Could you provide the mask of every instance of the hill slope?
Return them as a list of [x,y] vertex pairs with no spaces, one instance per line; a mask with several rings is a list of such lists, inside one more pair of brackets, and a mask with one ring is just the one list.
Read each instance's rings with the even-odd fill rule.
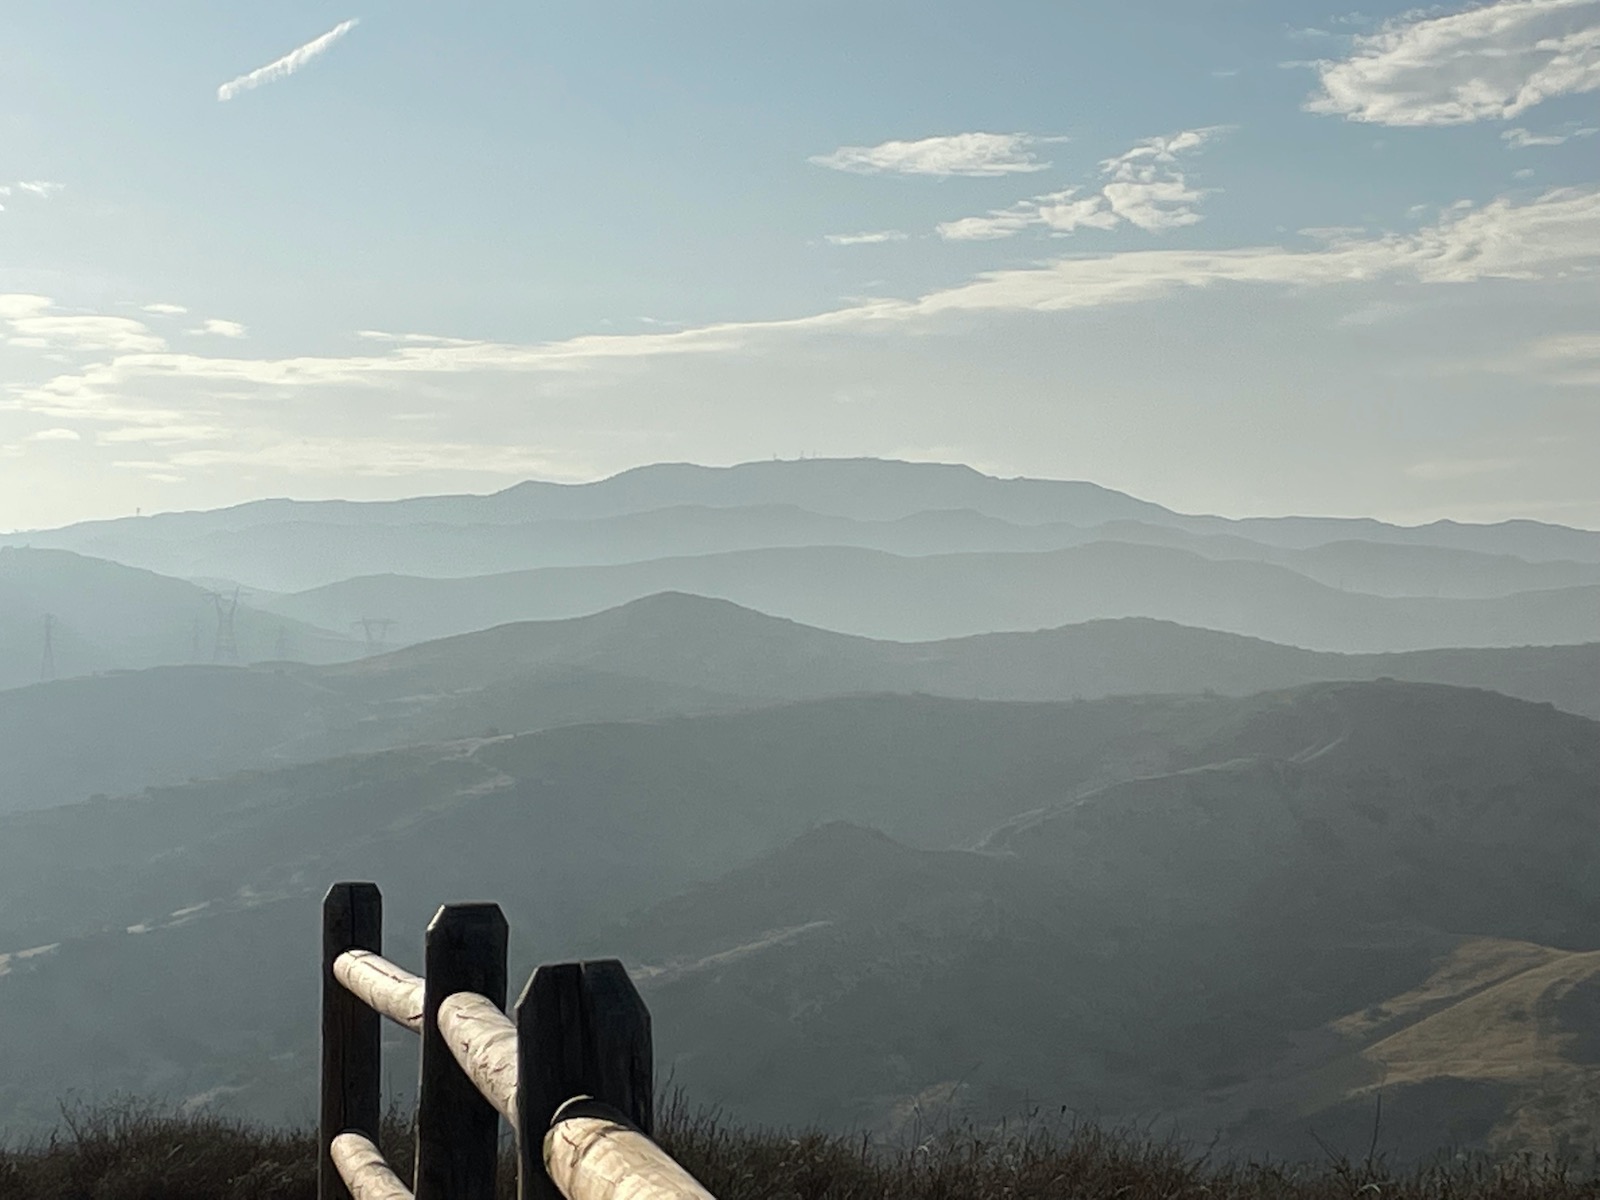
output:
[[0,811],[39,807],[228,773],[407,745],[589,722],[705,713],[849,693],[913,693],[995,700],[1064,700],[1122,694],[1215,692],[1233,696],[1321,680],[1392,678],[1483,687],[1600,718],[1600,645],[1440,651],[1367,656],[1325,654],[1144,619],[1094,622],[1052,630],[905,645],[830,633],[699,597],[666,593],[586,618],[498,627],[344,664],[317,667],[277,664],[246,670],[215,667],[163,668],[0,692]]
[[[211,660],[217,650],[218,616],[210,593],[201,586],[66,551],[0,547],[0,689],[39,681],[44,665],[45,624],[49,616],[55,673],[61,677],[86,675],[102,671]],[[259,661],[285,651],[306,661],[329,661],[355,654],[351,640],[290,617],[268,615],[247,604],[240,604],[233,619],[239,661]]]
[[[555,955],[619,950],[638,966],[677,1080],[753,1119],[886,1122],[948,1094],[969,1114],[1014,1113],[1030,1099],[1096,1114],[1214,1118],[1242,1145],[1275,1145],[1341,1124],[1388,1064],[1417,1063],[1425,1029],[1402,1055],[1376,1006],[1429,1016],[1418,1003],[1471,938],[1503,938],[1585,955],[1600,946],[1600,724],[1488,693],[1393,683],[1323,685],[1243,699],[1163,699],[1020,705],[873,696],[646,724],[593,726],[327,763],[103,804],[0,819],[0,946],[41,952],[10,960],[0,981],[0,1051],[11,1065],[0,1098],[13,1123],[45,1112],[62,1086],[137,1086],[186,1094],[237,1085],[236,1105],[270,1116],[303,1101],[313,1047],[315,895],[333,877],[376,877],[388,891],[392,956],[407,963],[432,905],[453,895],[496,895],[514,928],[514,974]],[[1464,1092],[1429,1090],[1454,1069],[1441,1059],[1387,1099],[1408,1130],[1455,1119]],[[1593,1086],[1593,1042],[1577,1009],[1548,1019],[1541,1052],[1559,1056],[1576,1088]],[[1515,1079],[1478,1089],[1484,1136],[1517,1145]],[[1556,1000],[1582,999],[1582,959],[1562,959],[1570,985]],[[199,969],[218,985],[203,1001],[179,993]],[[869,832],[816,828],[841,819],[877,825],[901,845]],[[61,1060],[60,1047],[93,1044],[93,1061]]]
[[1392,599],[1337,591],[1269,563],[1215,561],[1166,547],[1100,542],[1057,552],[903,557],[846,548],[773,549],[590,568],[553,569],[451,580],[372,576],[275,600],[274,613],[341,628],[367,613],[395,618],[397,636],[415,642],[516,621],[560,618],[594,612],[663,590],[714,597],[839,632],[900,640],[923,640],[1005,630],[1029,630],[1106,617],[1145,616],[1318,649],[1374,652],[1442,647],[1572,643],[1600,639],[1600,586],[1549,590],[1480,600]]

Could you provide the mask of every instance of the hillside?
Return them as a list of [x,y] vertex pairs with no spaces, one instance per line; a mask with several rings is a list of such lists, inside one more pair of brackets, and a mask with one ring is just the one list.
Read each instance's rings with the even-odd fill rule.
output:
[[1166,547],[1100,542],[1055,552],[904,557],[847,548],[771,549],[589,568],[563,568],[449,580],[376,575],[274,600],[272,612],[337,628],[377,612],[396,620],[395,636],[411,643],[516,621],[553,619],[593,612],[661,591],[679,591],[717,598],[838,632],[910,642],[1006,630],[1030,630],[1108,617],[1144,616],[1322,650],[1377,652],[1445,647],[1556,644],[1600,640],[1600,586],[1557,589],[1491,599],[1396,599],[1338,591],[1272,564],[1213,560]]
[[[45,671],[45,630],[48,617],[55,675],[65,677],[175,663],[210,662],[218,653],[219,618],[210,591],[194,584],[66,551],[0,547],[0,689],[38,682]],[[306,661],[326,661],[353,656],[357,647],[350,639],[287,616],[269,615],[247,603],[240,603],[233,618],[238,661],[257,661],[287,654]]]
[[1089,528],[1115,521],[1134,521],[1210,535],[1229,535],[1284,548],[1305,548],[1346,541],[1441,547],[1540,561],[1600,562],[1600,533],[1528,521],[1476,525],[1445,521],[1410,528],[1367,519],[1285,517],[1232,520],[1215,516],[1185,515],[1089,482],[992,477],[962,465],[867,459],[811,459],[800,461],[753,461],[726,468],[657,463],[584,485],[527,481],[491,495],[434,496],[383,502],[265,500],[219,510],[89,522],[63,529],[11,535],[5,543],[59,546],[115,559],[161,543],[175,545],[266,526],[482,526],[554,521],[590,521],[676,508],[792,507],[820,516],[872,522],[895,521],[917,514],[964,510],[1017,526],[1059,524]]
[[[852,1118],[881,1126],[909,1120],[913,1096],[924,1124],[1058,1106],[1107,1122],[1152,1121],[1203,1138],[1222,1127],[1230,1144],[1299,1157],[1318,1153],[1316,1137],[1348,1154],[1366,1150],[1376,1091],[1384,1090],[1383,1150],[1411,1154],[1449,1143],[1583,1152],[1593,1126],[1600,1061],[1593,1023],[1600,944],[1600,890],[1586,864],[1600,846],[1600,727],[1477,693],[1393,685],[1319,687],[1232,711],[1187,767],[1113,784],[1015,821],[984,842],[984,852],[915,850],[851,825],[822,828],[768,859],[607,930],[595,942],[628,947],[661,1027],[682,1031],[673,1045],[675,1078],[763,1121],[829,1121],[842,1093]],[[716,1053],[728,1041],[763,1048],[749,1058]],[[774,1074],[793,1083],[780,1093],[764,1085]]]
[[962,553],[1053,551],[1100,540],[1171,546],[1213,559],[1270,562],[1335,588],[1379,595],[1473,598],[1600,583],[1600,562],[1529,561],[1511,555],[1374,541],[1339,541],[1297,550],[1226,533],[1199,533],[1147,520],[1119,519],[1089,526],[1066,523],[1019,524],[969,509],[938,509],[878,521],[817,513],[791,505],[761,503],[739,506],[683,505],[602,517],[466,524],[430,521],[349,524],[306,519],[224,529],[183,538],[161,518],[103,529],[73,528],[29,536],[37,545],[56,545],[181,578],[235,579],[275,592],[301,591],[381,572],[449,579],[550,567],[596,566],[777,547],[849,546],[907,556]]
[[[981,1116],[1045,1101],[1087,1114],[1213,1121],[1241,1145],[1286,1146],[1310,1128],[1349,1137],[1384,1064],[1406,1064],[1410,1082],[1385,1094],[1398,1130],[1446,1132],[1463,1109],[1448,1062],[1416,1066],[1426,1030],[1402,1053],[1383,1017],[1357,1037],[1349,1024],[1383,1005],[1431,1016],[1412,1001],[1473,938],[1529,942],[1564,964],[1541,1045],[1574,1081],[1548,1103],[1577,1105],[1593,1081],[1593,1042],[1581,1039],[1582,955],[1600,948],[1600,896],[1590,864],[1600,848],[1600,724],[1489,693],[1394,683],[1328,684],[1250,697],[1017,704],[869,696],[641,724],[600,725],[344,760],[0,820],[0,946],[46,950],[9,960],[0,979],[0,1050],[12,1064],[0,1100],[11,1124],[46,1118],[61,1087],[132,1087],[181,1097],[223,1086],[238,1109],[274,1118],[303,1103],[315,990],[308,940],[319,890],[333,877],[375,877],[387,889],[393,957],[410,963],[427,913],[443,897],[490,894],[503,901],[515,932],[513,974],[544,958],[604,948],[637,965],[677,1080],[758,1120],[867,1120],[891,1128],[912,1103]],[[1536,1145],[1559,1134],[1560,1120],[1517,1132],[1526,1097],[1504,1078],[1479,1086],[1475,1144]],[[218,987],[202,1001],[177,993],[202,963]],[[102,1049],[91,1063],[56,1058],[92,1030]],[[1476,1020],[1490,1042],[1507,1033]]]
[[1065,700],[1113,695],[1212,692],[1236,696],[1321,680],[1393,678],[1484,687],[1600,719],[1600,645],[1437,651],[1367,657],[1326,654],[1144,619],[1094,622],[1052,630],[907,644],[830,633],[705,598],[665,593],[585,618],[502,626],[343,664],[163,668],[0,691],[0,811],[35,808],[230,773],[409,745],[583,723],[705,713],[851,693],[914,693],[991,700]]

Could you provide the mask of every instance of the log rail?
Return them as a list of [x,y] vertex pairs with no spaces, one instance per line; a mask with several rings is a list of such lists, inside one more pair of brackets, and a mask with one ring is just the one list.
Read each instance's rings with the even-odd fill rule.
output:
[[[507,925],[497,905],[445,905],[426,929],[424,976],[416,976],[382,957],[382,897],[373,883],[338,883],[324,899],[319,1200],[494,1200],[502,1118],[516,1134],[518,1200],[714,1200],[696,1180],[650,1139],[653,1128],[653,1064],[649,1014],[625,970],[615,959],[539,966],[509,1013],[505,1010]],[[422,1037],[414,1174],[409,1187],[393,1171],[377,1147],[380,1106],[380,1023],[383,1017]]]

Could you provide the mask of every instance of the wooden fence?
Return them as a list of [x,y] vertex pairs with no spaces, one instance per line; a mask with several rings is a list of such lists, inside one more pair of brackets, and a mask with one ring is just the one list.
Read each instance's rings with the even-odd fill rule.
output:
[[[534,1200],[713,1200],[702,1186],[652,1141],[654,1096],[650,1016],[622,965],[614,959],[540,966],[507,1017],[507,924],[496,904],[443,906],[427,928],[422,978],[382,958],[382,898],[374,883],[338,883],[324,899],[319,1200],[491,1200],[495,1193],[501,1117],[516,1134],[518,1197]],[[408,1190],[377,1148],[380,1109],[380,1016],[422,1036],[413,1184]]]

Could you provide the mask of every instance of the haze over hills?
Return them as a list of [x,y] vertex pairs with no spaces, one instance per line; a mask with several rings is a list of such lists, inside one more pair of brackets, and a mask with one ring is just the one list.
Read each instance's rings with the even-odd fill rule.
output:
[[[315,904],[331,879],[376,878],[387,890],[392,952],[403,963],[437,902],[469,895],[499,899],[513,923],[515,975],[539,959],[623,952],[647,990],[676,1079],[750,1120],[896,1129],[910,1112],[988,1122],[1045,1101],[1085,1114],[1223,1134],[1229,1146],[1303,1155],[1307,1131],[1365,1153],[1375,1090],[1384,1088],[1387,1134],[1427,1147],[1571,1148],[1600,1117],[1600,896],[1589,869],[1600,841],[1600,534],[1551,526],[1189,517],[1089,484],[992,479],[964,467],[812,460],[721,469],[660,465],[590,485],[525,484],[491,497],[429,497],[386,504],[270,502],[19,535],[0,566],[0,1128],[46,1128],[63,1090],[129,1091],[277,1118],[308,1115],[316,993]],[[242,666],[213,664],[226,577],[298,591],[246,591],[234,622]],[[47,614],[58,681],[38,684]],[[397,1092],[410,1087],[406,1060],[390,1058]]]
[[589,617],[499,627],[324,668],[274,663],[251,669],[206,666],[150,669],[0,692],[0,812],[41,807],[229,773],[408,745],[598,721],[649,719],[852,693],[913,693],[992,700],[1064,700],[1111,695],[1212,692],[1236,696],[1320,680],[1392,678],[1485,687],[1600,719],[1600,644],[1357,656],[1327,654],[1134,617],[1061,628],[918,644],[876,641],[823,631],[702,597],[665,593]]
[[[54,672],[62,677],[180,662],[210,661],[217,652],[218,615],[210,591],[195,584],[63,551],[0,548],[0,689],[39,681],[44,669],[45,628],[48,617]],[[355,655],[358,646],[348,638],[290,618],[265,613],[241,601],[232,620],[240,662],[290,655],[309,661],[327,661]]]
[[1029,630],[1106,617],[1144,616],[1317,649],[1368,652],[1444,647],[1574,643],[1600,639],[1600,584],[1475,600],[1379,597],[1339,591],[1268,563],[1212,560],[1168,547],[1099,542],[1056,552],[900,557],[873,551],[825,547],[757,550],[591,568],[560,568],[449,580],[374,575],[270,601],[271,612],[337,628],[368,612],[396,618],[396,636],[415,642],[510,622],[582,615],[660,591],[681,591],[719,598],[838,632],[898,640],[924,640],[1006,630]]
[[[1212,1117],[1238,1147],[1285,1147],[1315,1128],[1341,1137],[1390,1063],[1406,1062],[1407,1085],[1385,1094],[1400,1129],[1445,1125],[1471,1091],[1487,1143],[1554,1145],[1587,1117],[1598,1065],[1568,1033],[1600,938],[1600,886],[1588,866],[1600,849],[1600,724],[1491,693],[1383,682],[1325,685],[1248,697],[1020,704],[870,696],[642,724],[598,725],[332,762],[0,819],[0,946],[54,948],[5,962],[0,980],[0,1104],[12,1123],[46,1119],[61,1086],[129,1086],[184,1095],[237,1086],[231,1104],[273,1117],[309,1104],[316,966],[307,933],[328,878],[376,877],[390,899],[390,954],[411,964],[424,919],[440,895],[495,894],[515,931],[514,974],[541,958],[606,948],[638,968],[674,1078],[753,1119],[891,1123],[913,1103],[952,1093],[963,1115],[1006,1116],[1023,1095],[1103,1116]],[[1462,1077],[1459,1061],[1422,1053],[1449,1003],[1404,1001],[1467,955],[1484,984],[1550,997],[1539,1069],[1559,1067],[1559,1088],[1522,1076]],[[1482,939],[1528,943],[1544,977],[1482,965]],[[1553,1118],[1521,1144],[1513,1126],[1534,1088]],[[218,975],[204,1005],[178,995],[199,968]],[[1510,1020],[1474,1028],[1485,1052],[1515,1030]],[[842,818],[876,826],[880,834],[809,829]],[[94,1044],[93,1060],[61,1059],[61,1047]]]
[[85,536],[74,528],[36,536],[39,544],[55,544],[177,577],[235,579],[276,593],[307,590],[362,575],[384,572],[448,579],[549,567],[594,566],[775,547],[842,546],[910,556],[978,552],[1041,552],[1106,540],[1169,546],[1214,559],[1271,562],[1340,589],[1394,596],[1491,597],[1525,591],[1600,583],[1600,562],[1540,561],[1433,546],[1361,541],[1332,542],[1303,549],[1284,548],[1233,534],[1198,534],[1174,526],[1124,519],[1094,525],[1013,523],[972,510],[929,510],[891,520],[866,520],[815,513],[795,506],[766,504],[734,507],[678,506],[606,517],[497,524],[349,524],[303,521],[258,525],[178,539],[158,525],[148,535],[138,526]]
[[[1588,1034],[1600,988],[1600,884],[1586,866],[1600,836],[1600,726],[1546,715],[1487,693],[1377,684],[1312,688],[1235,708],[1182,766],[1078,794],[1007,824],[974,852],[914,850],[854,826],[821,829],[766,860],[610,928],[595,940],[645,960],[640,981],[662,1027],[681,1031],[672,1067],[679,1082],[766,1122],[830,1121],[841,1080],[860,1120],[932,1123],[1064,1105],[1081,1116],[1150,1121],[1193,1134],[1224,1128],[1234,1144],[1311,1157],[1317,1133],[1337,1149],[1366,1149],[1375,1092],[1384,1090],[1383,1149],[1412,1152],[1455,1142],[1582,1152],[1594,1123],[1600,1055]],[[763,1050],[747,1057],[716,1052],[729,1041]]]
[[[593,565],[769,546],[844,545],[910,554],[1059,549],[1096,536],[1138,540],[1187,535],[1187,547],[1207,554],[1193,539],[1225,538],[1234,545],[1227,557],[1263,557],[1300,569],[1271,550],[1307,550],[1336,542],[1440,549],[1536,562],[1600,563],[1600,533],[1524,521],[1480,526],[1445,522],[1406,528],[1369,520],[1288,517],[1236,519],[1181,514],[1087,482],[992,478],[963,466],[872,459],[752,462],[725,469],[661,463],[586,485],[526,482],[489,496],[443,496],[384,502],[266,500],[217,511],[128,518],[9,535],[0,544],[63,548],[186,577],[232,578],[268,590],[300,590],[375,571],[453,576],[562,565]],[[1456,570],[1421,571],[1424,594],[1491,595],[1491,589],[1567,586],[1595,580],[1570,564],[1554,572],[1534,573],[1503,564]],[[1375,551],[1347,551],[1328,570],[1381,579],[1394,570],[1392,556],[1362,565]],[[1408,594],[1393,580],[1377,587],[1386,594]]]

